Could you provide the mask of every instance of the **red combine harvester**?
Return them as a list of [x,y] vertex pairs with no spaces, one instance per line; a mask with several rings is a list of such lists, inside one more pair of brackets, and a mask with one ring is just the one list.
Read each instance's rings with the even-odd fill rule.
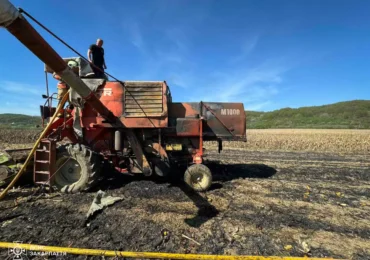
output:
[[41,60],[45,63],[45,71],[58,80],[58,100],[62,99],[64,95],[68,95],[68,103],[53,121],[49,121],[55,112],[55,107],[51,106],[54,95],[43,95],[47,100],[41,111],[42,119],[48,121],[49,130],[34,155],[34,183],[49,185],[63,192],[76,192],[89,189],[104,176],[103,165],[107,165],[123,174],[137,174],[166,176],[171,173],[171,166],[181,164],[188,166],[184,176],[184,181],[196,191],[203,191],[208,189],[212,181],[212,176],[208,167],[203,164],[203,141],[218,141],[219,151],[222,150],[222,141],[246,141],[246,118],[243,103],[202,102],[196,103],[172,102],[170,88],[165,81],[108,81],[107,79],[95,78],[90,65],[82,58],[61,58],[30,24],[25,18],[21,9],[17,9],[7,0],[0,0],[0,26],[4,27]]

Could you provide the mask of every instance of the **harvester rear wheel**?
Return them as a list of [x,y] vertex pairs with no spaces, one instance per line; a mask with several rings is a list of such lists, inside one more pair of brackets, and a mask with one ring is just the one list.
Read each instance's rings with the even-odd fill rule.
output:
[[95,153],[85,146],[80,144],[75,144],[73,145],[61,146],[57,149],[56,166],[56,170],[53,181],[54,186],[63,193],[74,193],[82,191],[86,191],[93,187],[99,180],[101,169],[102,161],[100,158],[99,154]]
[[210,169],[206,166],[202,164],[193,164],[185,171],[184,178],[185,183],[189,185],[190,187],[196,191],[205,191],[211,186],[212,182],[212,175]]

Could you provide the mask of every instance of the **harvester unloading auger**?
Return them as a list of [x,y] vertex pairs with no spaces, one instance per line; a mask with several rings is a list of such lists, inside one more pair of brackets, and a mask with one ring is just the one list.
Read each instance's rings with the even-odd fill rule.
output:
[[[79,58],[62,58],[55,51],[27,21],[20,11],[7,0],[0,0],[0,26],[4,27],[45,64],[45,71],[52,74],[58,81],[59,99],[68,94],[68,105],[63,107],[62,113],[55,114],[55,109],[52,105],[52,95],[46,96],[48,105],[41,106],[42,119],[48,121],[45,137],[41,141],[34,154],[33,179],[35,184],[48,185],[63,192],[75,192],[87,190],[104,177],[103,165],[108,165],[119,173],[132,175],[137,174],[166,176],[171,173],[171,166],[182,164],[188,166],[184,176],[184,181],[196,191],[205,191],[211,186],[212,178],[209,168],[203,164],[203,141],[218,141],[219,151],[222,150],[222,141],[246,141],[246,119],[243,103],[200,102],[196,103],[173,102],[169,87],[165,81],[109,81],[105,79],[94,78],[90,64]],[[62,90],[70,88],[69,93]]]

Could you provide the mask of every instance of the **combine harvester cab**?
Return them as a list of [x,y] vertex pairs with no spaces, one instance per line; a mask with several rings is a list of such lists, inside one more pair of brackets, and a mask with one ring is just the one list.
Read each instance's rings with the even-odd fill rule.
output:
[[[188,167],[184,175],[184,182],[197,191],[208,190],[212,182],[212,175],[208,167],[203,164],[203,141],[219,141],[219,150],[222,150],[222,141],[246,141],[246,119],[243,104],[239,103],[200,102],[194,103],[180,103],[172,102],[171,93],[166,81],[110,81],[105,78],[95,78],[89,63],[82,57],[62,59],[55,51],[27,21],[19,11],[7,0],[0,0],[0,26],[4,27],[40,59],[45,65],[45,71],[58,80],[58,93],[49,94],[43,95],[47,102],[41,108],[42,118],[48,121],[47,125],[34,155],[34,180],[36,184],[48,185],[64,192],[77,192],[87,190],[96,184],[104,175],[103,165],[120,173],[132,175],[139,174],[165,176],[172,173],[172,166],[181,164]],[[55,94],[59,100],[58,108],[53,107],[52,101]],[[68,143],[60,142],[68,138]],[[63,104],[68,98],[68,105]]]

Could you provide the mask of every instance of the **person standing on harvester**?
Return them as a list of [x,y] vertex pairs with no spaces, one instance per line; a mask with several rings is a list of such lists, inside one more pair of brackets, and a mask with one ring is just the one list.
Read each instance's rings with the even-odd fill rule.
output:
[[96,44],[92,44],[89,48],[88,53],[88,59],[92,64],[96,66],[97,67],[91,66],[97,78],[105,78],[104,69],[108,69],[105,63],[104,54],[104,49],[102,48],[103,44],[103,40],[101,39],[97,39]]

